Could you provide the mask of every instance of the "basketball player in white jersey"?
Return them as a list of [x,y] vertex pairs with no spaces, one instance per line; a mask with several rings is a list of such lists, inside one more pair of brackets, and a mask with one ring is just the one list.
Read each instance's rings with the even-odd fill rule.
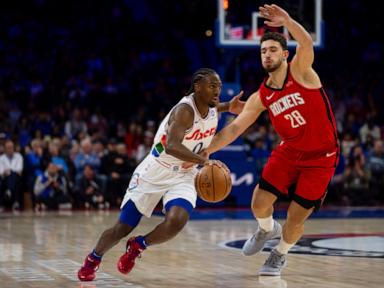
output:
[[218,112],[228,111],[239,115],[245,103],[239,100],[242,92],[226,103],[218,103],[222,84],[219,76],[213,69],[203,68],[194,73],[190,90],[186,96],[170,111],[161,124],[156,134],[151,152],[139,165],[133,174],[122,203],[119,219],[113,227],[104,231],[93,250],[86,258],[83,265],[78,272],[78,278],[82,281],[92,281],[99,266],[103,255],[131,232],[138,224],[142,216],[150,217],[158,202],[162,199],[165,216],[164,221],[148,234],[144,236],[133,237],[128,240],[125,253],[121,256],[117,264],[118,270],[124,274],[129,273],[135,264],[135,259],[149,246],[166,242],[178,234],[188,221],[191,212],[195,206],[197,196],[194,186],[194,178],[197,172],[196,165],[208,165],[212,162],[198,153],[203,149],[208,147],[216,131],[218,122]]

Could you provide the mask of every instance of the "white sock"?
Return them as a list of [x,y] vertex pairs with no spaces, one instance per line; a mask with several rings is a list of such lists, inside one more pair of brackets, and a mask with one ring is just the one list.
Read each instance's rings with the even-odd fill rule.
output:
[[280,253],[283,254],[287,254],[290,249],[295,245],[295,243],[291,244],[288,243],[284,241],[283,237],[281,237],[281,239],[279,243],[276,247],[275,249]]
[[261,228],[262,229],[268,232],[273,230],[274,225],[274,221],[272,215],[266,218],[256,218]]

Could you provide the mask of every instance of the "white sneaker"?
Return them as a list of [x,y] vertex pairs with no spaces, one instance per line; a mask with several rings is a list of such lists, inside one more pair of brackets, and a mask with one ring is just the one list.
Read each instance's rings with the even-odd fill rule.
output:
[[259,227],[258,228],[258,229],[253,236],[246,241],[242,249],[243,253],[245,256],[249,256],[255,254],[263,249],[265,244],[267,241],[272,239],[281,237],[282,229],[281,225],[278,222],[274,220],[274,226],[272,230],[272,231],[267,232]]

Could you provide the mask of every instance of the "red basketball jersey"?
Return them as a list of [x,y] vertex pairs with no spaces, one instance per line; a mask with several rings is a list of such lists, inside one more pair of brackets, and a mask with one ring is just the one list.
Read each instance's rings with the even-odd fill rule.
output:
[[261,85],[259,90],[262,103],[268,110],[272,125],[283,141],[293,148],[302,151],[324,151],[333,150],[338,146],[336,126],[331,106],[328,98],[323,88],[315,89],[306,88],[293,79],[288,66],[287,75],[282,89],[274,89],[266,85],[266,78]]

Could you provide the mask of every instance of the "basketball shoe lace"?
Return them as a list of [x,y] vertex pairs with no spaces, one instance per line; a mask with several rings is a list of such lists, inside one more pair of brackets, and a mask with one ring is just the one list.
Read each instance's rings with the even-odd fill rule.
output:
[[134,247],[133,248],[131,244],[127,250],[128,255],[129,253],[129,257],[127,257],[131,260],[135,260],[137,258],[141,258],[141,252],[140,248]]
[[127,241],[126,247],[126,251],[128,254],[134,256],[128,258],[134,260],[137,256],[137,258],[141,258],[141,253],[143,249],[141,248],[139,243],[138,243],[134,237],[133,237]]
[[274,249],[271,253],[267,260],[266,261],[264,265],[267,266],[275,268],[279,268],[282,267],[285,261],[285,258],[283,254],[278,253],[278,251]]
[[286,260],[285,255],[280,253],[275,249],[273,249],[270,254],[268,258],[265,262],[264,264],[259,271],[259,276],[280,276],[283,268],[287,264]]

